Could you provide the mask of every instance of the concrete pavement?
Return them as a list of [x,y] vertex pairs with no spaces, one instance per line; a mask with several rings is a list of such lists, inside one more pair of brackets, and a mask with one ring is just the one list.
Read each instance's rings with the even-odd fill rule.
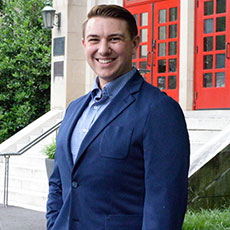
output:
[[11,206],[5,208],[2,206],[0,206],[0,230],[45,230],[46,226],[45,213],[17,207]]

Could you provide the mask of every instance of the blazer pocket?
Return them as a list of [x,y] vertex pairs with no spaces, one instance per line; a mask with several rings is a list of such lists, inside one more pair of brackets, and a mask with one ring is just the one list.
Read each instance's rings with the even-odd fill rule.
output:
[[102,135],[102,139],[100,145],[100,153],[102,157],[110,158],[115,159],[124,159],[128,154],[132,136],[133,131],[133,127],[132,129],[128,129],[128,127],[121,126],[108,126],[105,130]]
[[141,230],[142,228],[142,220],[143,216],[141,215],[110,215],[106,217],[105,222],[105,230]]

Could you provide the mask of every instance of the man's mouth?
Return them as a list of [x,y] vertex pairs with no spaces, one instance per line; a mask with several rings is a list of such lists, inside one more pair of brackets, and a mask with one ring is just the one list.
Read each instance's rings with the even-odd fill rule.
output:
[[106,64],[110,63],[115,60],[115,58],[111,59],[98,59],[96,58],[97,61],[102,64]]

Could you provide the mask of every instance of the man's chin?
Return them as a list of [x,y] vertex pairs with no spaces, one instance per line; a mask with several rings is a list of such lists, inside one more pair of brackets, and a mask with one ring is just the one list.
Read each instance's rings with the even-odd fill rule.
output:
[[120,75],[116,74],[118,75],[100,75],[102,76],[98,75],[100,84],[102,87],[103,88],[105,84],[110,82],[118,78]]

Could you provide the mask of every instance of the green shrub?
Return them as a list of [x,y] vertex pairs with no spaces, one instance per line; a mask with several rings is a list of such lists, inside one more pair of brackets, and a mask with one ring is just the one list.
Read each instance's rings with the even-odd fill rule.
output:
[[42,8],[45,6],[45,0],[6,0],[0,2],[0,70],[0,143],[36,119],[49,110],[50,92],[50,74],[51,52],[51,32],[47,30],[43,29],[43,23],[41,13]]
[[57,141],[53,141],[52,143],[44,147],[43,152],[44,154],[48,156],[49,159],[54,159],[55,157],[56,142]]

